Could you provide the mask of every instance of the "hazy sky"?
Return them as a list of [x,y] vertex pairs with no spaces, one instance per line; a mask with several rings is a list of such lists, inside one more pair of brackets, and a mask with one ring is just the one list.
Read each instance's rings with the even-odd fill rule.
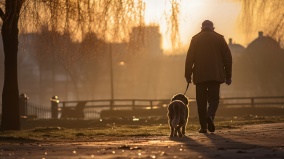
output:
[[[233,42],[241,44],[245,46],[248,44],[245,40],[245,36],[240,30],[238,25],[239,21],[238,19],[240,14],[241,8],[240,4],[231,0],[181,0],[180,11],[180,37],[183,44],[188,45],[190,41],[191,37],[200,31],[201,23],[207,19],[213,22],[215,27],[215,31],[225,36],[227,42],[229,38],[233,38]],[[167,26],[164,14],[165,14],[165,10],[169,13],[171,5],[170,6],[169,0],[144,0],[146,3],[146,7],[145,20],[147,24],[153,23],[157,23],[161,25],[160,30],[164,37],[166,36],[167,32]],[[169,38],[164,38],[163,41],[163,49],[170,49],[170,42]]]

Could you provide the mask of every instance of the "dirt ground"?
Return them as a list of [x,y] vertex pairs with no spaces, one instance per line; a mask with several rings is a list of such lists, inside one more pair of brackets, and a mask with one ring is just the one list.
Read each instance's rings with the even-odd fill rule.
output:
[[284,159],[284,123],[275,123],[273,124],[266,124],[243,126],[237,129],[218,130],[214,133],[202,134],[195,132],[191,133],[187,133],[187,136],[182,138],[169,138],[168,136],[136,137],[109,137],[95,138],[93,141],[87,142],[57,143],[59,142],[41,143],[30,142],[26,143],[6,143],[0,143],[0,159],[76,159],[92,158],[99,159],[111,159],[115,158],[119,159],[126,158],[180,158],[206,159],[208,158],[219,159],[233,159],[237,158],[244,159],[251,159],[255,158],[268,159]]

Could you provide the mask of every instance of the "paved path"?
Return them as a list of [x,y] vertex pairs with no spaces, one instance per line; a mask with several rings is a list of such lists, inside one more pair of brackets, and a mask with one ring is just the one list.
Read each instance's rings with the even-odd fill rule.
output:
[[57,159],[90,158],[101,159],[99,158],[107,159],[118,158],[116,159],[129,158],[182,158],[205,159],[209,158],[218,159],[233,159],[237,158],[242,159],[284,159],[284,123],[277,123],[273,124],[267,124],[244,126],[238,129],[223,130],[210,134],[188,133],[186,138],[170,138],[166,136],[150,137],[129,137],[113,138],[111,139],[106,137],[93,142],[59,143],[0,143],[0,158],[11,159],[19,158],[20,159],[51,159],[49,158]]

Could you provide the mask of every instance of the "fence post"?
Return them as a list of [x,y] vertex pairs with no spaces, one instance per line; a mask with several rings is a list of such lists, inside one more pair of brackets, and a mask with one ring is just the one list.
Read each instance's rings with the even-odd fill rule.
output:
[[253,107],[255,107],[254,98],[251,98],[251,107],[255,108]]
[[54,119],[58,119],[58,107],[59,101],[58,96],[54,96],[50,99],[51,101],[51,118]]
[[20,93],[19,100],[20,114],[21,117],[27,117],[27,104],[28,98],[26,94],[22,93],[21,95]]
[[153,102],[154,101],[150,100],[150,106],[152,110],[153,108]]

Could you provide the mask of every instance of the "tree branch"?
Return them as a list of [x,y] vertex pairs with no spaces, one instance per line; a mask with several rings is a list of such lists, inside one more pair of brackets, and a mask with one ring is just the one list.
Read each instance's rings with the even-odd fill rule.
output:
[[5,15],[1,7],[0,10],[0,17],[4,22],[4,15]]

